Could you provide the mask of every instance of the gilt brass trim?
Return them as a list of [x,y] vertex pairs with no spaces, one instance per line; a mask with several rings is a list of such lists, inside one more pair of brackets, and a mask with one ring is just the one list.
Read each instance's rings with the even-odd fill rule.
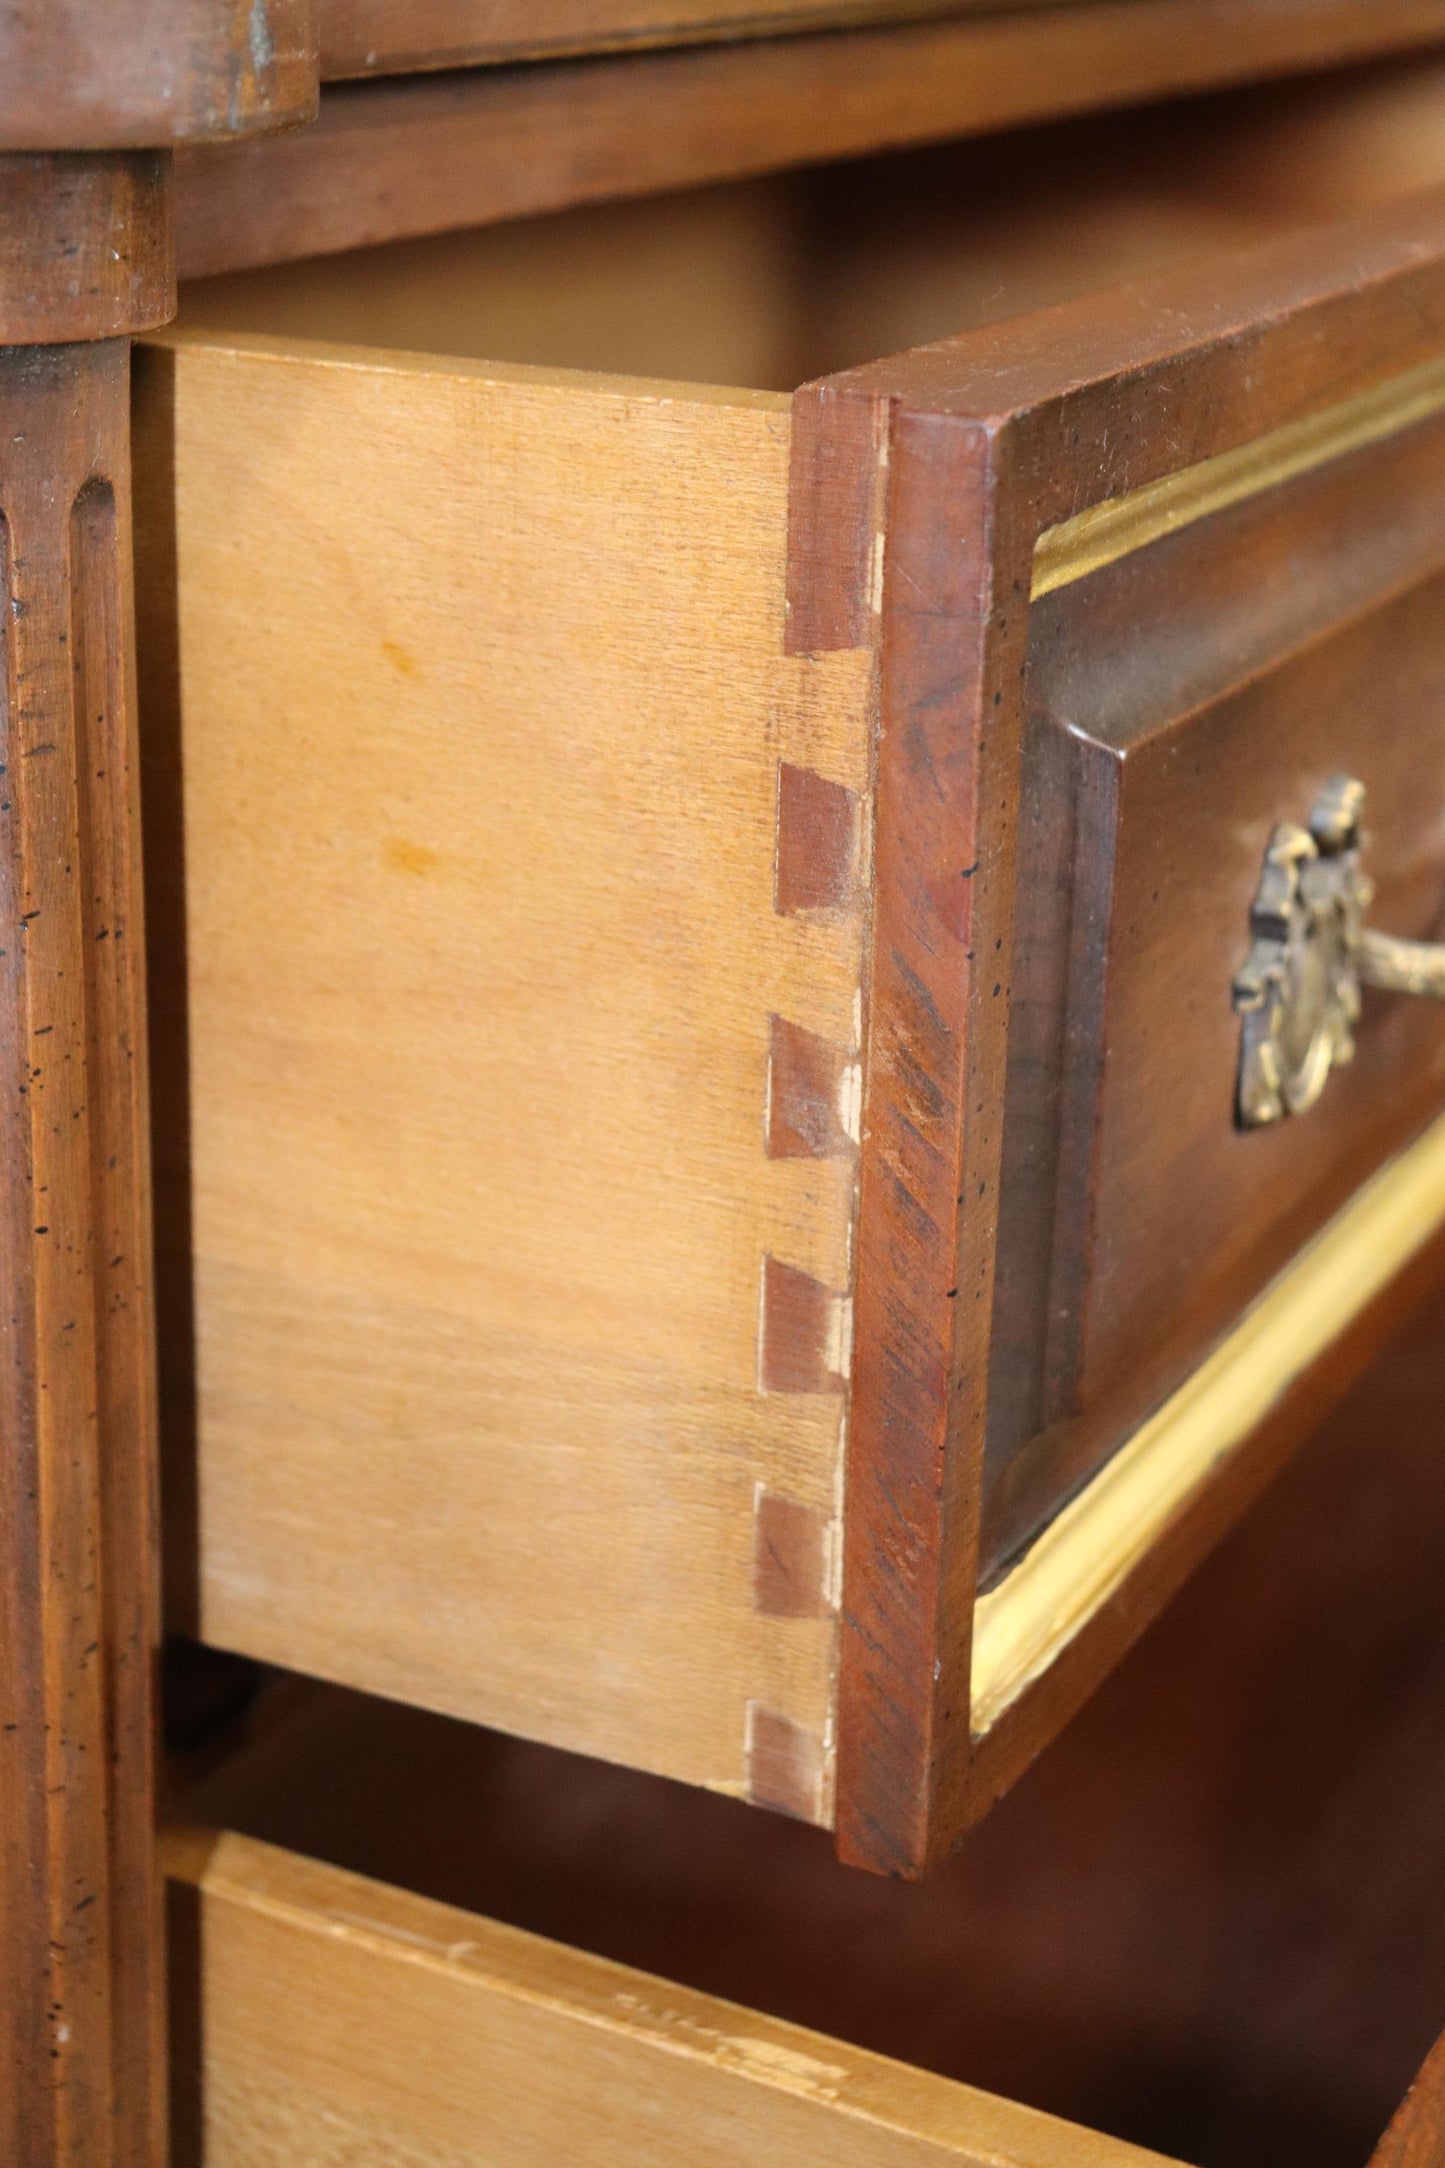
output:
[[972,1729],[980,1735],[1052,1664],[1141,1562],[1185,1501],[1250,1435],[1284,1394],[1445,1224],[1445,1116],[1366,1185],[1250,1309],[1234,1331],[1056,1519],[1008,1576],[975,1604],[972,1658]]
[[1122,496],[1089,507],[1039,534],[1034,553],[1031,598],[1036,601],[1179,529],[1445,411],[1445,360],[1444,356],[1229,451],[1180,470]]

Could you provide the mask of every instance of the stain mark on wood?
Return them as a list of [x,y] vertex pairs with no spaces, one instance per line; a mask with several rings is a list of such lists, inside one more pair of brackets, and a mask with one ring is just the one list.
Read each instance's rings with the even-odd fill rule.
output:
[[384,637],[380,643],[382,655],[403,677],[415,677],[418,673],[419,665],[416,657],[399,642]]
[[435,870],[441,863],[440,855],[435,849],[400,837],[387,838],[384,848],[387,863],[393,869],[417,878],[424,878]]

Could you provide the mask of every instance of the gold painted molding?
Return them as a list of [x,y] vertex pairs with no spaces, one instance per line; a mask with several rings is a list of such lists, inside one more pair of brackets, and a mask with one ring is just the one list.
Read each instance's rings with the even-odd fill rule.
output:
[[972,1660],[972,1730],[985,1733],[1027,1686],[1047,1669],[1143,1559],[1182,1504],[1256,1428],[1279,1399],[1445,1223],[1445,1116],[1371,1180],[1257,1301],[1222,1344],[1054,1521],[1010,1574],[975,1606]]
[[1091,506],[1039,534],[1034,553],[1031,598],[1035,601],[1179,529],[1445,411],[1445,361],[1442,357],[1236,448],[1175,472],[1128,494]]

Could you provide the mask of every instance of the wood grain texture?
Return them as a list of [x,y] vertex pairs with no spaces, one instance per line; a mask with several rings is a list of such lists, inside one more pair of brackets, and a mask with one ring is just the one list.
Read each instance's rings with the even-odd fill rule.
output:
[[[883,579],[882,680],[852,1402],[845,1529],[845,1633],[840,1695],[840,1845],[845,1855],[896,1873],[928,1857],[928,1802],[913,1791],[920,1741],[931,1785],[967,1733],[976,1478],[986,1400],[957,1382],[986,1375],[1002,1111],[1019,738],[1005,723],[1004,700],[1023,666],[1025,538],[998,531],[993,509],[1003,495],[988,431],[946,415],[893,418]],[[933,1642],[925,1675],[910,1677],[895,1634],[898,1597]]]
[[[469,65],[505,63],[566,54],[740,39],[963,13],[997,4],[997,0],[721,0],[588,0],[449,0],[322,0],[322,71],[331,80]],[[1041,0],[1041,4],[1078,4],[1078,0]]]
[[[780,915],[773,905],[778,761],[866,789],[869,659],[783,654],[789,411],[780,399],[383,355],[194,339],[141,356],[143,658],[152,854],[162,1271],[196,1313],[195,1448],[181,1331],[169,1351],[171,1584],[176,1617],[219,1644],[724,1789],[745,1789],[746,1706],[754,1701],[826,1741],[833,1702],[836,1620],[762,1615],[753,1591],[755,1485],[836,1517],[854,1159],[769,1157],[765,1113],[772,1015],[844,1046],[855,1037],[863,927],[856,907]],[[766,1256],[827,1296],[793,1370],[759,1377],[760,1298]],[[827,1758],[815,1811],[832,1806]]]
[[169,158],[160,153],[118,153],[106,155],[0,155],[0,344],[25,345],[108,338],[159,325],[173,315],[176,296]]
[[162,2150],[159,1888],[153,1865],[151,1692],[158,1624],[142,925],[136,793],[126,343],[7,350],[0,363],[0,887],[6,931],[0,951],[0,1042],[4,1064],[3,1223],[0,1227],[0,1754],[0,2156],[22,2168],[158,2168]]
[[391,2158],[434,2168],[483,2157],[497,2168],[548,2168],[563,2159],[591,2168],[729,2168],[742,2157],[759,2168],[1161,2168],[1161,2157],[732,2005],[236,1835],[174,1837],[170,1855],[178,2035],[192,2051],[177,2073],[178,2168],[250,2168],[258,2159]]
[[1371,2160],[1370,2168],[1437,2168],[1445,2158],[1445,2036],[1436,2044]]
[[0,18],[0,150],[104,150],[233,137],[308,120],[316,110],[318,54],[317,0],[16,0]]
[[[845,1563],[839,1821],[844,1856],[896,1871],[919,1871],[986,1802],[985,1762],[997,1778],[1047,1737],[1046,1697],[1028,1696],[1041,1729],[1010,1720],[1010,1738],[976,1750],[967,1716],[969,1627],[977,1569],[979,1467],[989,1355],[1012,943],[1013,856],[1033,552],[1038,535],[1084,508],[1271,431],[1431,359],[1445,346],[1445,205],[1436,197],[1240,260],[1230,271],[1154,281],[838,377],[795,401],[795,432],[824,439],[849,401],[875,418],[848,426],[846,442],[865,446],[885,427],[891,445],[883,537],[881,761],[876,790],[875,883]],[[1126,1581],[1109,1615],[1139,1623],[1138,1592]],[[830,576],[860,586],[868,566],[856,549]],[[1158,1601],[1168,1569],[1141,1576]],[[1108,1640],[1104,1627],[1084,1638],[1098,1655]],[[818,559],[805,551],[798,579],[815,575]],[[836,597],[818,614],[847,622]]]
[[182,159],[178,217],[182,276],[195,277],[562,207],[953,136],[1413,48],[1445,33],[1445,0],[1091,0],[1087,3],[831,34],[423,79],[338,86],[324,97],[318,124],[305,132]]

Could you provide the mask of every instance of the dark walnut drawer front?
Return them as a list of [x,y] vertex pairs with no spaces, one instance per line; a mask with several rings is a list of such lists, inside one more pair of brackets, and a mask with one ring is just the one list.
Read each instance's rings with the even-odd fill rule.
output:
[[[982,1509],[981,1570],[995,1577],[1167,1392],[1390,1148],[1417,1132],[1439,1104],[1445,1068],[1445,1010],[1373,992],[1320,1094],[1309,998],[1297,1005],[1303,1060],[1294,1119],[1270,1067],[1289,1064],[1261,1015],[1258,1077],[1220,994],[1247,960],[1249,916],[1275,826],[1305,822],[1338,771],[1370,779],[1359,863],[1370,867],[1380,925],[1438,936],[1445,927],[1445,817],[1428,780],[1445,771],[1445,648],[1440,640],[1445,534],[1445,371],[1431,364],[1398,386],[1340,410],[1329,429],[1283,430],[1240,463],[1213,462],[1110,541],[1084,520],[1036,577],[1028,640],[1005,1118]],[[1094,567],[1095,539],[1124,553]],[[1266,969],[1289,939],[1263,937]],[[1221,482],[1241,500],[1211,513]]]
[[[848,1859],[917,1873],[1014,1778],[1250,1497],[1434,1266],[1445,1209],[1445,1033],[1434,1005],[1339,979],[1360,925],[1424,941],[1445,928],[1445,209],[1433,199],[914,351],[782,397],[213,332],[181,334],[140,357],[137,462],[169,1473],[170,1582],[176,1622],[225,1647],[836,1823]],[[1248,1127],[1239,1112],[1276,1056],[1304,1072],[1322,986],[1341,1058],[1306,1110]],[[1236,991],[1257,939],[1310,924],[1278,966],[1298,995],[1269,1048]],[[1363,834],[1298,841],[1340,777],[1364,786]],[[1270,850],[1295,902],[1257,903]]]

